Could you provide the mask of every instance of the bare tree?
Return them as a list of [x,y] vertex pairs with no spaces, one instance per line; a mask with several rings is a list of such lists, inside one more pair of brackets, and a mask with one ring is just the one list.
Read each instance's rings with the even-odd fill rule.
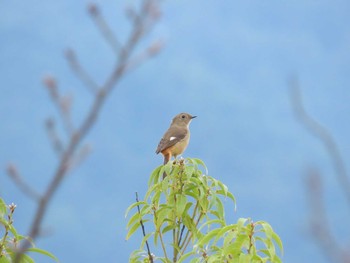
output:
[[[84,144],[84,139],[95,124],[102,109],[107,99],[122,77],[123,77],[131,70],[149,58],[157,54],[162,47],[162,42],[157,40],[152,43],[139,54],[135,54],[135,48],[149,31],[153,28],[160,15],[159,6],[159,0],[141,0],[140,8],[138,10],[131,8],[127,10],[127,16],[132,26],[131,30],[125,42],[120,41],[114,34],[101,13],[97,5],[91,3],[88,7],[88,12],[105,40],[110,46],[115,56],[115,66],[111,73],[102,84],[97,83],[79,62],[75,52],[71,49],[67,50],[65,54],[67,60],[72,70],[88,90],[93,98],[92,105],[87,109],[81,124],[73,123],[71,116],[71,105],[72,101],[69,97],[61,95],[56,81],[54,77],[50,76],[45,77],[44,84],[47,88],[53,103],[56,107],[59,113],[63,127],[67,135],[67,139],[65,141],[61,139],[56,131],[56,124],[55,120],[51,118],[46,121],[46,129],[54,150],[57,154],[58,158],[58,163],[52,174],[51,180],[44,192],[40,194],[25,182],[14,164],[9,164],[7,168],[7,173],[19,188],[28,197],[37,202],[37,208],[31,223],[28,236],[30,240],[35,240],[41,235],[42,223],[54,194],[56,193],[67,174],[82,161],[89,152],[89,147]],[[18,249],[15,262],[19,262],[23,254],[30,246],[29,240],[25,240]]]
[[[314,170],[308,173],[306,182],[307,192],[311,215],[310,220],[310,227],[311,233],[316,242],[323,252],[326,257],[333,262],[348,263],[350,262],[350,247],[345,247],[340,244],[337,239],[335,233],[333,233],[329,224],[330,215],[326,212],[325,205],[324,188],[320,171]],[[298,82],[295,78],[289,82],[291,93],[292,104],[298,120],[302,125],[324,145],[334,168],[339,186],[348,203],[348,209],[350,209],[350,181],[345,166],[342,155],[341,155],[337,144],[331,133],[317,121],[306,112],[302,101],[302,97]]]

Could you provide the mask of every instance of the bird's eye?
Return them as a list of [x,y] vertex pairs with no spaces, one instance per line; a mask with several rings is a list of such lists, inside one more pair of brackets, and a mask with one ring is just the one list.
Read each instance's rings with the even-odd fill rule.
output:
[[182,117],[183,120],[185,117],[185,115],[180,116]]

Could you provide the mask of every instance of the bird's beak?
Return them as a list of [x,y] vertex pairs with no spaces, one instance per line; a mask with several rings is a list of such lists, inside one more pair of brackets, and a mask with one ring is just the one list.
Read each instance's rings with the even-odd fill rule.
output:
[[198,117],[196,116],[191,116],[191,119]]

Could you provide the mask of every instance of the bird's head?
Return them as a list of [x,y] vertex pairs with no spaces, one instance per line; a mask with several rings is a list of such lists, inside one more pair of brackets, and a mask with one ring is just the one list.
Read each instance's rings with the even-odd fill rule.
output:
[[188,126],[192,119],[197,117],[198,116],[193,116],[187,113],[181,113],[177,115],[173,118],[172,123],[173,124],[174,124],[182,126]]

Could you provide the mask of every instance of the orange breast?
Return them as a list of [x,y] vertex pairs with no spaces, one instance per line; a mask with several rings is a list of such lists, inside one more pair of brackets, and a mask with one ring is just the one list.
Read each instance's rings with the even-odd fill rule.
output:
[[184,152],[187,147],[190,137],[189,133],[185,138],[174,145],[170,147],[169,147],[162,151],[163,156],[164,155],[166,155],[170,154],[171,156],[175,156],[175,157],[180,154]]

